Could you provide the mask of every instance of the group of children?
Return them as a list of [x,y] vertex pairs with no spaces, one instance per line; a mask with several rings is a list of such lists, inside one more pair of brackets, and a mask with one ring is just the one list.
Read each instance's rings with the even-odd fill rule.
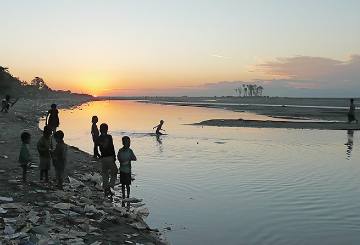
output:
[[[110,188],[114,188],[116,177],[117,177],[118,169],[116,165],[116,158],[120,163],[120,181],[122,188],[122,197],[125,198],[125,197],[129,198],[130,194],[131,176],[131,161],[136,161],[137,159],[135,155],[130,147],[130,138],[127,136],[122,137],[122,141],[123,147],[119,149],[117,156],[115,156],[115,148],[114,148],[112,136],[108,134],[108,126],[105,122],[100,125],[100,132],[97,126],[98,118],[97,116],[92,116],[92,123],[91,132],[94,144],[94,158],[100,158],[102,166],[102,171],[103,187],[105,196],[112,196],[113,194]],[[125,193],[125,187],[126,189],[126,196]]]
[[[56,131],[56,130],[59,125],[59,120],[57,106],[56,104],[52,104],[50,109],[47,113],[45,125],[43,132],[43,136],[38,140],[37,145],[37,150],[39,154],[40,162],[39,166],[40,172],[40,181],[43,182],[49,183],[49,171],[51,167],[51,162],[55,169],[55,179],[57,183],[59,189],[63,189],[63,185],[65,178],[65,169],[67,161],[67,148],[64,142],[64,134],[62,130]],[[21,135],[22,144],[20,152],[18,161],[23,170],[22,177],[23,175],[23,182],[27,181],[26,175],[28,166],[31,164],[32,158],[28,146],[31,140],[31,134],[27,132],[23,132]],[[52,139],[51,136],[55,139],[56,143],[57,143],[55,149],[53,149]]]
[[[39,166],[40,172],[40,181],[45,181],[43,182],[49,183],[49,172],[51,164],[51,159],[53,165],[55,169],[55,179],[57,180],[59,189],[63,189],[63,184],[65,177],[65,170],[66,162],[67,148],[64,142],[64,133],[60,130],[55,132],[53,136],[57,144],[54,150],[52,148],[52,141],[51,137],[52,133],[52,128],[46,124],[43,131],[43,136],[38,140],[37,144],[37,148],[40,158],[40,162]],[[23,132],[21,135],[22,144],[19,156],[19,163],[23,170],[22,174],[23,182],[27,181],[26,175],[28,166],[30,165],[33,159],[32,158],[28,146],[31,140],[31,134],[27,132]]]
[[[116,156],[112,136],[108,134],[108,124],[102,123],[99,130],[97,126],[98,120],[98,116],[92,116],[92,122],[91,132],[94,145],[94,158],[99,158],[102,166],[102,174],[104,194],[108,197],[114,195],[111,190],[114,186],[118,171],[120,171],[120,181],[122,188],[122,198],[130,197],[131,173],[131,161],[136,161],[137,159],[134,153],[130,147],[130,138],[127,136],[122,137],[122,141],[123,147],[119,149]],[[67,148],[64,142],[64,134],[62,130],[56,131],[56,129],[59,125],[58,111],[56,108],[56,104],[52,104],[50,109],[47,114],[46,121],[46,125],[43,131],[43,136],[37,141],[37,148],[40,158],[40,162],[39,166],[40,172],[40,181],[49,182],[49,172],[51,165],[51,161],[55,169],[55,178],[58,183],[59,189],[63,189],[63,185],[65,178],[65,169],[67,161]],[[26,182],[26,177],[27,169],[33,159],[32,158],[28,146],[31,140],[31,134],[24,131],[21,135],[22,144],[19,157],[19,161],[20,165],[23,169],[23,182]],[[161,120],[159,125],[155,126],[156,130],[156,134],[161,134],[162,126],[164,122]],[[57,142],[55,149],[53,149],[51,136]],[[116,165],[116,158],[120,163],[119,170]]]

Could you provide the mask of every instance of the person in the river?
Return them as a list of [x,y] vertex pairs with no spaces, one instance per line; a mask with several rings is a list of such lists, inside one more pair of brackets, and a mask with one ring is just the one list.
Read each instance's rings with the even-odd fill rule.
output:
[[120,182],[122,186],[122,197],[125,198],[125,186],[126,188],[126,196],[128,199],[130,195],[131,175],[131,161],[136,161],[137,159],[135,155],[130,147],[130,138],[127,136],[123,136],[122,141],[123,146],[118,152],[117,157],[120,163]]
[[166,130],[162,129],[162,127],[164,123],[164,121],[162,120],[160,120],[160,123],[156,126],[153,127],[154,130],[156,127],[156,132],[154,132],[158,135],[159,135],[163,134],[159,131],[164,131]]

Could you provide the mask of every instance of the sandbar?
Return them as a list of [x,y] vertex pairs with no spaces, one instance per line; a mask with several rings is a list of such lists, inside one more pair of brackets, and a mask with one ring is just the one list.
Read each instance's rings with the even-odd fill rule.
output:
[[[304,98],[260,97],[148,97],[145,101],[149,103],[154,103],[167,105],[190,106],[212,108],[230,110],[238,112],[249,112],[270,117],[269,120],[244,120],[241,118],[228,119],[214,118],[200,122],[194,122],[194,125],[211,126],[236,127],[276,128],[307,129],[342,130],[360,130],[360,124],[355,122],[347,123],[347,115],[350,103],[349,98]],[[360,100],[355,98],[355,103]]]

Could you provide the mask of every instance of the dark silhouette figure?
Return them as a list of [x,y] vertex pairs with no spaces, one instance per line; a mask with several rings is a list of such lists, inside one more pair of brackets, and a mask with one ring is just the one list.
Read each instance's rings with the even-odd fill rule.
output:
[[120,182],[122,186],[122,197],[125,198],[125,186],[126,188],[126,196],[128,199],[130,195],[131,175],[131,161],[136,161],[137,159],[133,152],[130,148],[130,139],[128,136],[124,136],[122,139],[123,148],[119,149],[118,154],[117,156],[120,163]]
[[160,123],[156,126],[153,127],[154,130],[156,127],[156,132],[154,132],[158,135],[159,135],[163,134],[159,131],[166,131],[162,129],[162,127],[164,123],[164,121],[162,120],[160,120]]
[[99,158],[100,156],[99,152],[98,151],[98,146],[96,145],[96,141],[99,136],[99,130],[97,126],[98,118],[97,116],[93,116],[92,119],[92,123],[91,132],[92,138],[94,145],[94,147],[93,152],[94,150],[93,158]]
[[22,174],[23,178],[23,182],[25,183],[27,179],[26,175],[27,171],[27,167],[31,164],[32,159],[28,146],[31,140],[31,134],[27,132],[23,132],[21,135],[22,144],[19,156],[19,160],[18,161],[23,170]]
[[1,108],[2,106],[1,112],[8,112],[11,104],[13,104],[10,101],[10,95],[6,95],[6,98],[1,101]]
[[[103,187],[105,196],[113,195],[110,188],[114,188],[116,178],[118,170],[115,161],[116,159],[112,136],[107,134],[108,130],[108,125],[104,123],[100,125],[100,136],[97,138],[96,143],[100,150],[101,155],[100,157],[102,165],[102,171]],[[108,180],[110,176],[110,181]]]
[[354,99],[350,99],[350,107],[347,117],[348,115],[348,123],[352,122],[352,121],[356,120],[356,123],[358,123],[358,121],[355,117],[355,108]]
[[48,125],[51,129],[53,133],[54,135],[56,131],[56,129],[60,124],[59,121],[59,115],[58,117],[59,112],[56,107],[58,106],[56,104],[52,104],[51,107],[51,109],[47,112],[46,121],[46,125]]
[[43,135],[39,140],[37,144],[37,149],[40,156],[40,166],[39,164],[40,172],[40,181],[42,181],[45,174],[45,182],[49,182],[48,173],[50,169],[51,163],[51,158],[50,154],[52,149],[52,145],[50,137],[52,133],[52,131],[50,127],[49,126],[45,126],[43,131]]
[[67,162],[67,148],[64,142],[64,135],[63,131],[59,130],[60,131],[55,132],[54,137],[57,143],[56,147],[52,153],[53,167],[54,165],[56,175],[55,175],[58,182],[58,188],[62,190],[63,189],[63,185],[65,178],[65,169]]
[[344,144],[348,147],[347,148],[346,153],[348,158],[346,159],[350,158],[352,150],[353,150],[353,144],[354,130],[347,130],[347,132],[348,142]]

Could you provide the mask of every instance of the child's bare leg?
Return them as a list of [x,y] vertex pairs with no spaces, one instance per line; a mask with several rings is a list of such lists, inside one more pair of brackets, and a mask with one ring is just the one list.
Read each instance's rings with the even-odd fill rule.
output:
[[48,175],[48,170],[46,170],[48,169],[44,170],[45,176],[45,182],[49,182]]
[[60,177],[60,179],[58,179],[58,186],[61,191],[63,188],[63,181]]
[[126,185],[122,184],[122,198],[125,198],[125,186]]
[[126,185],[127,194],[127,198],[129,198],[130,194],[130,185]]
[[43,180],[44,170],[41,169],[40,172],[40,180]]
[[23,170],[23,181],[25,184],[26,180],[27,166],[25,165],[26,166],[22,166]]

